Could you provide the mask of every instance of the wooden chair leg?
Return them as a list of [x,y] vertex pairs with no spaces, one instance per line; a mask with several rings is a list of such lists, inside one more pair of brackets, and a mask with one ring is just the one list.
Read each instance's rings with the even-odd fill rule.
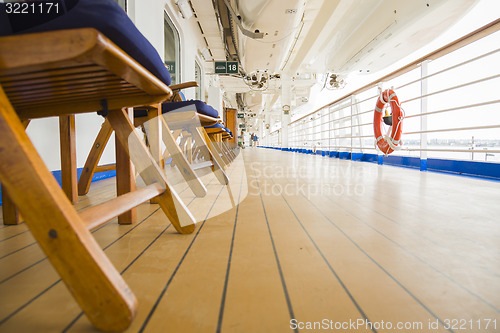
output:
[[201,148],[200,147],[196,145],[196,141],[194,146],[193,153],[193,160],[200,160],[204,159],[204,157],[201,152]]
[[180,149],[180,150],[185,157],[188,162],[189,163],[190,163],[188,159],[187,152],[187,138],[186,133],[183,132],[183,134],[179,144],[178,145]]
[[161,117],[162,131],[162,138],[165,145],[171,156],[173,161],[180,171],[185,181],[186,181],[193,192],[197,197],[202,197],[206,196],[207,190],[205,186],[198,177],[183,153],[183,152],[177,144],[167,123],[163,117]]
[[229,144],[225,141],[223,141],[222,144],[223,147],[227,157],[228,157],[230,163],[234,160],[234,156],[232,151],[228,145]]
[[217,142],[221,152],[226,160],[228,165],[231,163],[231,160],[227,149],[224,142],[223,141]]
[[[161,152],[161,130],[160,117],[161,103],[160,105],[152,106],[148,109],[147,116],[148,120],[141,126],[144,130],[145,138],[145,143],[147,147],[148,147],[153,158],[163,170],[164,166],[163,160]],[[150,200],[150,204],[158,204],[159,202],[156,196]]]
[[[118,140],[115,140],[116,168],[116,182],[117,196],[123,195],[132,191],[136,189],[135,178],[135,174],[128,152]],[[137,218],[136,208],[135,207],[130,210],[118,216],[118,224],[131,224],[135,222]]]
[[73,204],[78,201],[77,182],[76,146],[75,137],[75,115],[65,115],[63,116],[59,116],[60,138],[61,166],[61,170],[62,188],[68,198]]
[[215,143],[218,148],[222,158],[227,166],[231,165],[230,164],[230,160],[223,146],[223,143],[220,141],[216,142]]
[[14,203],[11,198],[8,194],[6,188],[2,184],[1,188],[2,200],[3,222],[6,225],[16,225],[20,223],[21,219],[19,214],[18,207]]
[[148,145],[152,156],[157,163],[158,163],[160,167],[164,167],[161,164],[162,157],[161,150],[161,139],[162,132],[161,134],[160,108],[153,108],[148,110],[148,119],[147,123],[148,133],[147,137],[148,141]]
[[232,162],[236,157],[236,155],[234,151],[231,147],[231,142],[227,141],[224,141],[224,146],[225,146],[231,161]]
[[[207,160],[211,160],[213,164],[212,170],[221,184],[225,185],[229,184],[229,179],[223,168],[224,162],[220,157],[220,155],[216,152],[212,146],[212,143],[204,129],[200,127],[195,127],[190,129],[194,140],[199,150],[202,155]],[[208,145],[213,148],[211,150]]]
[[158,203],[176,230],[180,233],[192,233],[195,229],[195,220],[174,189],[170,185],[163,172],[153,158],[137,132],[136,132],[132,123],[128,117],[126,112],[122,110],[111,110],[107,117],[115,132],[116,138],[128,153],[145,184],[148,185],[155,183],[165,186],[165,191],[162,195],[158,196]]
[[101,128],[89,154],[79,179],[78,184],[78,195],[85,195],[88,193],[93,176],[96,171],[97,166],[108,141],[113,131],[110,124],[108,120],[105,120],[101,127]]
[[122,331],[129,326],[135,314],[136,300],[128,287],[83,223],[81,219],[36,151],[25,132],[21,123],[0,86],[0,150],[2,154],[0,161],[0,181],[19,208],[31,232],[93,325],[103,331]]
[[[1,186],[2,203],[3,219],[3,223],[6,225],[16,225],[20,223],[23,218],[20,216],[18,208],[9,196],[5,187]],[[23,120],[22,124],[25,130],[28,126],[31,120]]]
[[210,145],[210,147],[213,152],[213,156],[217,158],[219,160],[219,164],[221,165],[223,169],[227,169],[228,165],[229,164],[221,150],[219,144],[214,136],[213,135],[211,139],[207,133],[206,138]]
[[193,145],[192,138],[193,137],[189,136],[186,141],[186,151],[187,159],[188,163],[192,164],[193,160],[193,155],[192,157],[193,151],[192,152]]

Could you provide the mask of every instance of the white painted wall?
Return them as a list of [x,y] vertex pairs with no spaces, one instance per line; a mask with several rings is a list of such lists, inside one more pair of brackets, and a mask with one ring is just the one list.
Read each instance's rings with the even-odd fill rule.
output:
[[[181,17],[174,0],[128,0],[128,14],[139,29],[157,50],[162,58],[164,54],[164,10],[179,30],[181,47],[181,82],[194,81],[195,77],[195,58],[199,62],[203,72],[208,66],[202,59],[199,52],[205,45],[194,17],[186,20]],[[59,127],[57,118],[47,118],[32,121],[28,127],[27,132],[35,147],[50,170],[60,170],[60,156]],[[76,129],[77,165],[80,169],[84,164],[94,140],[103,122],[103,118],[94,113],[76,115]],[[100,164],[114,163],[114,134],[102,156]],[[191,88],[184,91],[186,98],[191,99],[195,97],[195,89]],[[220,102],[222,101],[221,94],[219,93]],[[204,87],[204,92],[208,88]]]
[[[38,119],[32,120],[27,129],[27,133],[48,168],[52,171],[61,169],[60,158],[59,125],[58,118],[52,117],[50,118]],[[104,118],[94,113],[80,114],[76,116],[76,139],[77,165],[79,168],[83,167],[94,140],[102,125]],[[110,140],[101,158],[101,164],[105,164],[114,163],[114,134]]]

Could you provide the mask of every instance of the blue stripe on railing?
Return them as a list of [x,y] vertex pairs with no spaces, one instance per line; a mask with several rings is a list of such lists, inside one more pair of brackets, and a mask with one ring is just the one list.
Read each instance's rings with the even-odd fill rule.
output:
[[[374,154],[317,150],[316,154],[333,158],[348,159],[365,162],[384,164],[401,167],[416,169],[423,171],[441,172],[465,176],[469,176],[494,180],[500,180],[500,163],[488,162],[470,161],[439,159],[426,159],[422,160],[417,157],[412,157],[393,155],[386,156]],[[312,153],[312,150],[300,148],[282,149],[286,151],[305,153]],[[272,147],[264,147],[267,148],[274,148]]]
[[427,159],[427,169],[431,171],[436,171],[456,174],[469,176],[473,176],[492,179],[500,180],[500,164],[491,162],[463,161],[454,160],[436,159]]

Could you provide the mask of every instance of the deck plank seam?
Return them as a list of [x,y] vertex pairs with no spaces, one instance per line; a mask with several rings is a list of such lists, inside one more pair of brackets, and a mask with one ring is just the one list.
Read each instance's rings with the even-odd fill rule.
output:
[[[300,194],[313,205],[321,215],[325,217],[330,223],[333,226],[338,230],[356,247],[367,257],[389,277],[405,291],[409,295],[418,303],[430,314],[436,319],[438,320],[443,327],[447,327],[447,326],[440,317],[437,316],[433,311],[429,309],[427,305],[426,305],[398,280],[391,274],[380,264],[364,250],[338,226],[326,215],[311,201],[305,196]],[[454,330],[448,329],[449,332],[454,333]]]
[[[0,320],[0,326],[34,301],[50,290],[50,289],[54,287],[63,280],[59,279],[58,280],[41,292],[32,298],[27,302],[14,311],[6,317]],[[150,214],[144,219],[132,228],[126,231],[124,235],[120,236],[120,238],[134,230],[134,229],[145,221],[152,215],[160,209],[158,207],[155,211]],[[116,242],[118,240],[116,240],[107,246],[103,248],[103,251]],[[40,261],[40,262],[46,260],[46,256],[45,258]],[[8,278],[10,279],[12,276]]]
[[[190,243],[188,247],[182,256],[173,272],[169,278],[165,286],[160,293],[141,326],[138,332],[141,333],[145,330],[161,301],[163,297],[166,293],[175,276],[180,268],[186,257],[200,233],[203,229],[204,225],[220,195],[225,187],[223,186],[220,190],[216,198],[212,204],[205,218],[202,222],[196,233]],[[233,171],[231,171],[231,175]]]
[[432,265],[423,259],[419,257],[414,253],[393,240],[389,237],[356,215],[339,204],[329,196],[321,196],[327,199],[352,217],[374,231],[385,239],[394,244],[394,245],[402,250],[425,265],[444,277],[457,286],[471,295],[475,297],[483,303],[488,306],[494,310],[498,313],[500,313],[500,310],[480,296],[475,293],[471,290],[461,284],[448,275]]
[[[464,260],[465,260],[478,267],[497,277],[500,277],[500,275],[477,263],[467,258],[462,256],[454,251],[454,250],[447,247],[443,245],[439,244],[435,241],[427,237],[423,236],[419,233],[415,231],[411,228],[403,225],[397,222],[393,219],[369,207],[362,206],[360,202],[355,200],[349,196],[348,199],[363,207],[363,208],[367,208],[376,213],[386,218],[390,221],[394,223],[399,226],[409,230],[418,236],[427,240],[437,246],[447,250]],[[492,250],[491,249],[483,246],[483,245],[464,237],[461,238],[467,240],[478,246],[480,246],[488,250]],[[383,198],[375,197],[374,199],[378,202],[385,203]],[[388,194],[383,191],[381,191],[382,194]],[[338,161],[342,163],[342,160]],[[381,166],[384,167],[385,165]]]
[[[288,309],[290,320],[296,319],[293,309],[289,293],[287,288],[286,283],[284,276],[275,244],[272,234],[267,215],[264,203],[262,196],[262,192],[260,187],[260,183],[258,179],[255,174],[255,169],[254,172],[254,177],[257,182],[259,189],[259,194],[268,230],[274,254],[275,259],[277,266],[283,289]],[[298,333],[299,331],[297,327],[294,330],[294,332]]]
[[[164,228],[139,254],[120,272],[120,275],[123,275],[140,257],[158,240],[167,230],[173,224],[170,224]],[[62,331],[62,333],[65,333],[71,329],[74,324],[81,318],[84,314],[82,310]],[[159,208],[155,211],[155,212],[159,210]]]
[[[240,186],[240,189],[238,197],[238,203],[236,207],[235,217],[233,230],[232,235],[230,248],[226,273],[221,301],[217,326],[216,332],[219,333],[221,332],[225,305],[230,274],[231,262],[237,225],[238,216],[240,200],[241,198],[241,194],[243,186]],[[243,172],[240,180],[240,184],[242,184],[244,174]]]
[[[338,274],[327,259],[323,252],[319,248],[318,246],[304,226],[300,219],[298,217],[295,212],[286,199],[282,193],[280,193],[287,206],[290,210],[301,227],[326,264],[353,303],[356,308],[360,314],[367,322],[372,323],[372,322],[368,317],[354,297]],[[375,333],[377,332],[376,329],[371,326],[371,330]],[[271,179],[275,185],[276,184],[272,178]]]
[[[19,271],[8,277],[0,281],[0,285],[15,276],[27,270],[28,269],[33,267],[40,263],[46,259],[47,259],[45,256],[44,258],[34,263],[33,263]],[[0,257],[0,260],[11,255],[16,253],[29,247],[36,244],[36,242],[32,242],[26,246],[10,253]],[[111,224],[115,219],[112,220],[106,223],[91,231],[91,233],[94,233],[103,228]],[[97,201],[97,202],[81,208],[78,211],[85,209],[85,208],[99,203],[101,201]],[[184,189],[179,192],[179,194],[183,192],[189,188],[187,185]],[[107,199],[103,199],[102,202],[103,202]],[[133,230],[133,228],[129,230]],[[105,249],[107,248],[102,248]]]
[[29,231],[29,229],[24,231],[23,231],[17,234],[9,236],[6,238],[0,240],[0,242],[2,242],[13,238],[23,234]]

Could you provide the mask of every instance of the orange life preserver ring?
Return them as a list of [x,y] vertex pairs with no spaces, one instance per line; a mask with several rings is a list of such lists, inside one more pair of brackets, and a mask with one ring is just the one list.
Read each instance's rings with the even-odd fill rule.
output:
[[[396,93],[391,89],[387,89],[379,95],[374,112],[374,132],[377,146],[383,153],[387,155],[393,152],[400,144],[400,140],[402,132],[402,122],[403,118],[401,108]],[[386,104],[390,104],[392,112],[392,129],[390,137],[388,136],[383,136],[381,129],[381,124],[383,120],[383,112]]]

